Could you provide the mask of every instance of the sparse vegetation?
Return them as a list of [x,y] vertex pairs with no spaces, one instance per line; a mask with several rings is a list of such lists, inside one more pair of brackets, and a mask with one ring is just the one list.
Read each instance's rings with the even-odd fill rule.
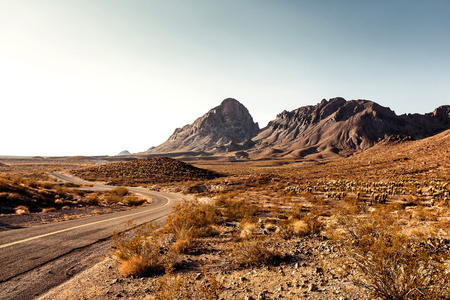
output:
[[343,248],[346,255],[342,263],[350,274],[362,275],[354,277],[355,284],[365,289],[374,296],[384,299],[448,299],[450,295],[450,271],[448,267],[450,255],[448,249],[440,248],[438,240],[422,240],[417,236],[409,236],[401,231],[399,220],[394,218],[390,212],[379,211],[361,217],[349,216],[344,220],[342,232],[339,236],[338,242]]
[[146,184],[160,184],[183,181],[213,179],[221,176],[218,173],[211,171],[195,167],[189,164],[173,159],[165,157],[154,157],[156,158],[140,159],[131,161],[110,163],[82,169],[77,169],[72,171],[75,175],[88,180],[92,180],[107,181],[115,185],[128,185],[132,186]]
[[[274,298],[283,297],[289,299],[313,298],[324,299],[449,299],[450,224],[449,181],[450,159],[447,138],[433,142],[426,140],[384,144],[352,156],[331,161],[295,160],[196,161],[194,165],[200,169],[209,169],[222,177],[185,177],[162,172],[159,177],[138,178],[138,169],[124,175],[114,171],[128,168],[132,164],[124,163],[93,167],[90,171],[109,170],[94,178],[111,182],[151,185],[153,189],[182,192],[190,200],[179,203],[160,228],[153,223],[135,230],[134,235],[118,235],[114,243],[114,252],[120,267],[107,272],[120,272],[127,288],[139,285],[141,289],[121,296],[151,299],[192,299]],[[131,195],[123,188],[107,193],[86,193],[82,200],[91,205],[127,202]],[[72,200],[64,196],[70,187],[55,188],[35,180],[29,188],[46,197],[53,195],[61,207],[81,196],[74,193]],[[1,197],[4,189],[12,185],[23,191],[27,179],[4,178],[0,183]],[[157,183],[160,178],[168,179],[163,183]],[[138,276],[145,276],[138,280],[132,278]]]
[[[124,233],[117,233],[114,235],[112,247],[114,251],[114,254],[121,263],[119,271],[122,275],[127,276],[131,275],[140,276],[146,274],[158,273],[162,272],[167,261],[164,256],[160,253],[163,247],[164,241],[164,237],[161,230],[158,229],[158,225],[154,223],[148,223],[136,229],[134,236],[130,238],[126,237]],[[132,226],[132,223],[128,223],[127,226]]]

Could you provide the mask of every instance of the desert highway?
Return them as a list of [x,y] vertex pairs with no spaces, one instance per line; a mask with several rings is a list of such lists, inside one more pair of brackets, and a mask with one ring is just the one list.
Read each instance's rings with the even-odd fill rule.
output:
[[[0,299],[29,299],[41,294],[50,288],[57,285],[66,280],[79,271],[89,266],[88,256],[100,257],[109,246],[108,241],[114,230],[123,231],[125,222],[131,219],[136,225],[151,221],[160,221],[171,212],[171,207],[183,198],[180,194],[175,194],[154,192],[141,188],[129,188],[130,191],[152,198],[152,203],[139,208],[112,213],[42,225],[5,231],[0,232]],[[52,173],[53,176],[65,182],[84,183],[81,179],[59,173]],[[116,187],[103,185],[94,185],[91,189],[111,189]],[[85,261],[84,266],[77,266],[81,261]]]

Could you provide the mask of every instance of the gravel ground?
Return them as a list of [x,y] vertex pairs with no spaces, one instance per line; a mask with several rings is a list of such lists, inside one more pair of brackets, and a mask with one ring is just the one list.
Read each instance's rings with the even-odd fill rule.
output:
[[[217,240],[203,239],[191,253],[180,257],[180,263],[171,277],[161,275],[140,278],[126,277],[119,274],[117,270],[118,264],[112,257],[108,257],[93,267],[77,275],[69,281],[51,290],[38,299],[46,300],[51,299],[153,299],[163,285],[177,286],[176,276],[181,277],[184,289],[190,293],[192,299],[206,299],[204,295],[199,292],[199,286],[208,285],[206,277],[213,278],[224,286],[218,294],[218,299],[337,299],[373,299],[366,292],[355,287],[349,278],[341,278],[337,275],[338,269],[335,260],[339,258],[340,254],[336,252],[331,242],[320,236],[313,236],[306,238],[289,240],[273,245],[285,255],[285,259],[281,262],[272,266],[264,266],[253,268],[233,268],[229,262],[228,255],[225,250],[227,239]],[[171,299],[169,298],[155,298],[159,299]]]

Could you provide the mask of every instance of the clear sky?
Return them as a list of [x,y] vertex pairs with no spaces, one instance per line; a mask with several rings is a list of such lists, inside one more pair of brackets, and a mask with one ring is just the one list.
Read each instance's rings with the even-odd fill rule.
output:
[[427,113],[444,104],[450,104],[450,0],[390,0],[137,0],[0,0],[0,155],[114,155],[126,149],[132,152],[140,152],[164,142],[176,128],[189,124],[228,97],[236,98],[248,108],[254,119],[263,127],[279,113],[339,96],[348,99],[368,99],[389,107],[397,113]]

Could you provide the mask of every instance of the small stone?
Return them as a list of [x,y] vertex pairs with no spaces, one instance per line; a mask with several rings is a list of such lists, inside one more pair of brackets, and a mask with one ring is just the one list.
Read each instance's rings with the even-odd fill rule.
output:
[[258,295],[258,296],[257,300],[266,300],[266,295],[267,291],[263,290],[265,291],[261,291]]
[[318,289],[316,285],[315,284],[311,284],[308,289],[309,292],[318,291]]
[[254,298],[250,295],[246,295],[245,298],[245,300],[254,300]]
[[294,265],[295,269],[297,269],[299,268],[299,263],[298,262]]

